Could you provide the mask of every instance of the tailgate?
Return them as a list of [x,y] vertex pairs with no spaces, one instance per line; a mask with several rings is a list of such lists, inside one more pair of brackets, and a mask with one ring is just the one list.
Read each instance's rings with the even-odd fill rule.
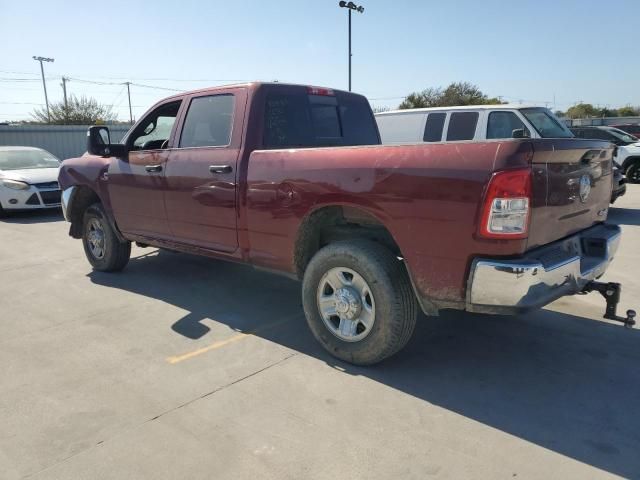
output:
[[572,139],[540,139],[532,140],[534,151],[533,161],[532,202],[531,220],[527,249],[533,248],[562,238],[589,227],[606,219],[612,188],[612,161],[613,147],[608,141]]

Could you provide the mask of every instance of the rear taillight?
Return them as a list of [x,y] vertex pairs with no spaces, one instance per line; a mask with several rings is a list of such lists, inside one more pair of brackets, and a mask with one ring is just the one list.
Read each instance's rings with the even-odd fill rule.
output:
[[502,171],[494,173],[491,178],[488,186],[483,205],[479,231],[480,236],[487,238],[511,238],[515,239],[526,238],[528,234],[528,228],[531,198],[531,169],[522,169]]

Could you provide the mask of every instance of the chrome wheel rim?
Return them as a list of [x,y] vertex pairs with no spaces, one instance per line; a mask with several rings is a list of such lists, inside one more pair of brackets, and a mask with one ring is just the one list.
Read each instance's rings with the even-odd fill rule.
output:
[[370,333],[375,321],[375,302],[373,294],[369,286],[362,276],[352,269],[341,267],[337,267],[329,270],[323,275],[319,283],[317,293],[317,302],[319,311],[325,325],[335,336],[344,341],[351,342],[361,341]]
[[91,253],[94,258],[99,259],[104,258],[105,252],[105,238],[103,226],[98,219],[93,218],[88,222],[87,240],[87,244]]

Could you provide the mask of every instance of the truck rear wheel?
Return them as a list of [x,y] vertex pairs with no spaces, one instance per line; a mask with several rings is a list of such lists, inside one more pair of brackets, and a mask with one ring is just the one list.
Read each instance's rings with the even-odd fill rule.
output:
[[385,247],[367,240],[352,240],[332,243],[318,251],[307,266],[303,279],[302,292],[304,310],[311,331],[327,351],[339,359],[358,365],[373,365],[396,353],[406,345],[414,330],[417,314],[417,306],[407,273],[402,262]]
[[634,184],[640,183],[640,159],[635,159],[632,163],[628,165],[625,172],[626,180],[630,183],[636,183]]
[[129,261],[131,249],[131,242],[125,241],[120,241],[116,235],[107,217],[101,204],[97,203],[87,208],[84,214],[83,221],[82,241],[87,259],[95,270],[109,272],[122,270]]

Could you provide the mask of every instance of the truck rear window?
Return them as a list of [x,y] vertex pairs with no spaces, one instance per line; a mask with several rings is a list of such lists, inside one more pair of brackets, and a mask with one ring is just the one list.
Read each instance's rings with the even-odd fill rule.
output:
[[380,143],[375,121],[367,101],[363,97],[336,92],[335,96],[308,94],[301,89],[300,93],[272,91],[266,95],[263,144],[265,148],[296,148],[330,146],[348,146],[376,144]]

